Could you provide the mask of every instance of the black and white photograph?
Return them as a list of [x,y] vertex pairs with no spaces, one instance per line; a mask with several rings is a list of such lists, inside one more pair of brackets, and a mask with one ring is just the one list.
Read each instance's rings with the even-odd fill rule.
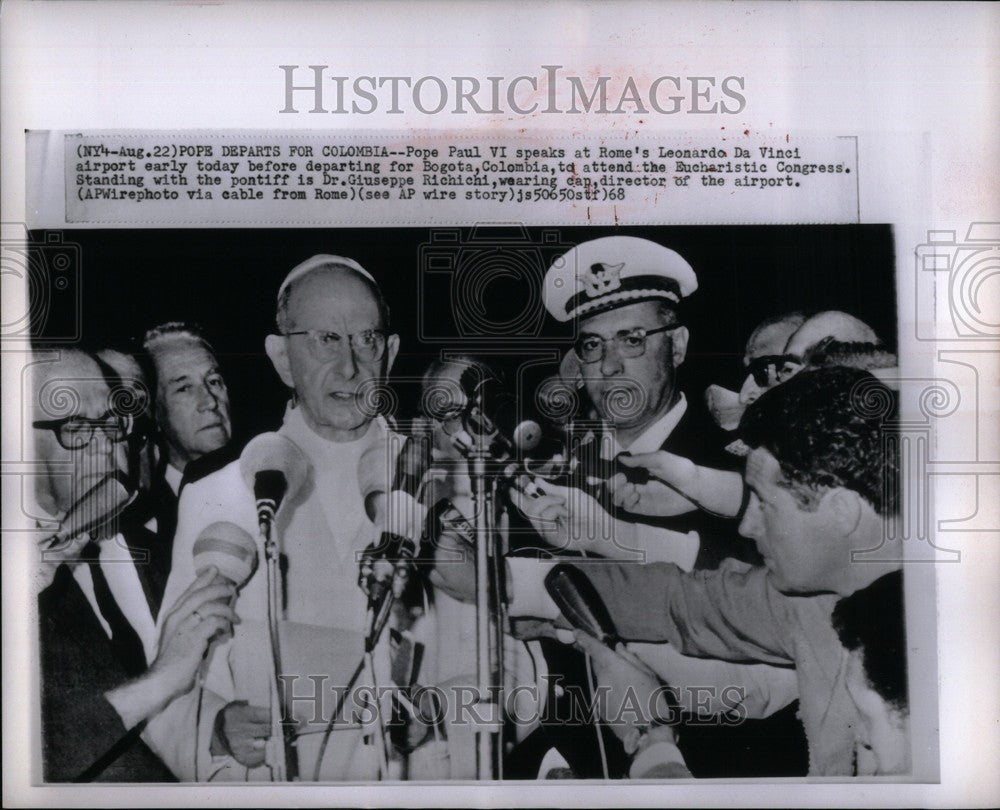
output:
[[996,511],[1000,221],[993,178],[998,151],[979,134],[1000,123],[1000,104],[986,92],[996,59],[997,11],[968,4],[536,4],[124,3],[13,0],[3,21],[3,486],[4,800],[12,806],[136,805],[597,806],[990,805],[997,787]]
[[[891,227],[823,226],[266,230],[74,231],[31,233],[36,267],[75,255],[102,272],[68,272],[82,287],[38,293],[80,295],[79,324],[61,322],[57,308],[34,307],[32,426],[40,471],[31,494],[45,532],[39,585],[43,774],[46,781],[311,781],[906,776],[911,764],[894,407],[898,378]],[[77,329],[84,335],[68,347],[44,341]]]

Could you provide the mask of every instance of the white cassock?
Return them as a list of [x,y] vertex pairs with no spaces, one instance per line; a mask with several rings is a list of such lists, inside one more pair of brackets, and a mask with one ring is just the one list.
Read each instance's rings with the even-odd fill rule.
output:
[[[301,490],[281,507],[275,525],[288,568],[283,575],[285,604],[281,623],[282,675],[294,679],[295,702],[291,714],[306,724],[297,744],[300,779],[312,780],[324,727],[335,705],[335,687],[344,688],[362,657],[367,598],[358,586],[358,555],[378,537],[378,530],[367,518],[358,482],[358,461],[368,447],[386,439],[388,428],[382,419],[373,420],[366,434],[357,441],[338,443],[321,438],[307,426],[299,409],[289,406],[279,433],[294,442],[308,458],[312,469]],[[182,780],[259,781],[271,778],[268,767],[248,769],[228,756],[212,756],[208,748],[217,711],[232,700],[244,700],[255,706],[269,707],[271,661],[267,639],[267,576],[253,496],[242,479],[238,461],[183,488],[171,571],[163,601],[169,606],[195,579],[192,548],[201,531],[216,521],[230,521],[258,539],[258,568],[239,594],[236,610],[242,620],[231,640],[212,649],[201,694],[197,689],[177,700],[151,722],[146,736],[154,749]],[[378,778],[377,736],[372,722],[365,728],[351,727],[350,710],[334,726],[320,769],[321,780],[372,780]],[[377,684],[389,685],[386,633],[374,656]],[[372,672],[365,668],[355,686],[373,686]]]

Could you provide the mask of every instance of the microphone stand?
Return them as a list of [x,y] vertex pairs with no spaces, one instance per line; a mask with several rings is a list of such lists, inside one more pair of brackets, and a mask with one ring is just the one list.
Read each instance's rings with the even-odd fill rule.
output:
[[278,619],[280,612],[280,558],[278,545],[275,539],[272,519],[262,519],[260,523],[260,531],[264,546],[267,572],[269,640],[272,663],[270,674],[271,688],[271,733],[267,743],[265,759],[271,770],[272,781],[297,781],[298,773],[296,752],[290,743],[283,722],[281,693],[278,687],[281,661]]
[[[477,618],[477,707],[480,719],[474,731],[477,738],[477,780],[485,781],[499,779],[500,734],[501,730],[500,702],[494,703],[490,701],[495,659],[498,672],[502,672],[502,644],[497,645],[501,625],[499,616],[495,615],[494,596],[499,593],[495,579],[496,541],[496,524],[494,482],[489,468],[492,457],[481,440],[467,453],[475,513],[476,612]],[[497,647],[494,660],[491,655],[493,645]],[[491,628],[497,629],[496,636]]]

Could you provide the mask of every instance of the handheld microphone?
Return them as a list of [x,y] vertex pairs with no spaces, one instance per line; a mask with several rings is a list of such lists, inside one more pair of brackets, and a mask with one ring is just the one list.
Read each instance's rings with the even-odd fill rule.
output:
[[129,491],[123,480],[123,474],[117,472],[108,475],[88,490],[72,505],[63,519],[58,530],[47,543],[45,551],[54,551],[76,537],[94,532],[105,527],[137,498],[137,493]]
[[192,550],[196,575],[199,576],[212,565],[218,570],[218,575],[239,589],[251,578],[257,567],[258,561],[258,552],[256,543],[249,533],[233,523],[226,521],[220,521],[211,524],[202,530],[195,542]]
[[584,631],[613,650],[620,640],[606,606],[592,583],[578,568],[565,564],[561,564],[554,567],[545,578],[546,589],[564,617],[575,627]]
[[255,496],[259,526],[263,534],[268,536],[276,514],[285,498],[294,497],[305,481],[308,471],[308,462],[299,448],[290,440],[279,434],[271,432],[258,435],[248,443],[240,458],[240,468],[243,479]]

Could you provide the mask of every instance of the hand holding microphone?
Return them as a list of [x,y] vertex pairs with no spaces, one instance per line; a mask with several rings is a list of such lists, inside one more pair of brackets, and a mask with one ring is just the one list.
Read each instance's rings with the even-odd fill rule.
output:
[[165,615],[156,658],[148,670],[137,678],[105,693],[107,700],[114,706],[126,728],[130,728],[160,711],[176,697],[188,691],[193,685],[205,654],[213,640],[220,635],[231,632],[232,625],[240,622],[229,602],[235,590],[232,585],[217,581],[218,570],[209,565],[178,598]]
[[258,550],[255,542],[248,532],[228,521],[221,521],[212,524],[202,530],[195,542],[192,551],[196,577],[201,578],[209,569],[215,572],[211,583],[224,585],[232,589],[232,593],[227,603],[231,608],[235,603],[237,591],[251,578],[257,567],[258,561]]

